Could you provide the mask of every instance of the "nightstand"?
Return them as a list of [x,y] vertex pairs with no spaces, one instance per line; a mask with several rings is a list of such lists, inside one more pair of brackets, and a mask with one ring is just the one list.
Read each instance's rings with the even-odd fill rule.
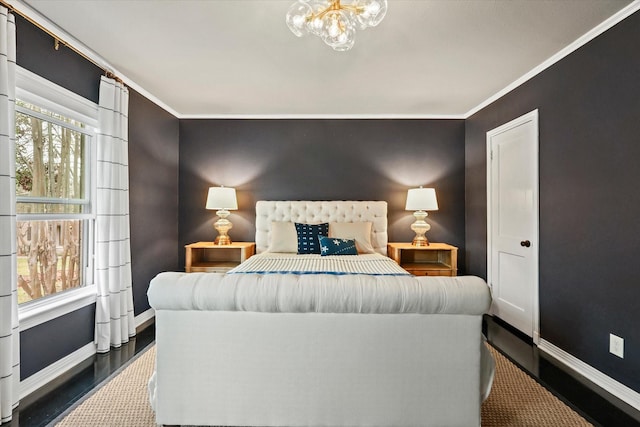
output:
[[409,243],[388,243],[388,255],[404,269],[416,276],[457,276],[457,247],[443,243],[432,243],[428,246],[417,247]]
[[212,242],[197,242],[185,246],[185,270],[187,273],[194,272],[226,272],[243,262],[255,253],[255,243],[251,242],[234,242],[228,245],[217,245]]

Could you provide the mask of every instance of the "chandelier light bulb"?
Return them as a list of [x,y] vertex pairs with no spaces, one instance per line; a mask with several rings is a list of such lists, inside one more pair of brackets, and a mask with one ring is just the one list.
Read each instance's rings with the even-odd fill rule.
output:
[[357,19],[359,24],[360,29],[377,26],[382,20],[386,14],[387,10],[387,4],[386,0],[358,0],[358,5],[362,8],[363,12],[357,15]]
[[313,12],[310,6],[306,2],[298,1],[291,6],[286,15],[286,23],[289,28],[296,36],[301,37],[308,33],[307,22],[307,16]]
[[315,18],[310,21],[308,21],[307,26],[310,33],[320,36],[322,35],[323,26],[323,22],[322,19],[316,18]]
[[376,26],[380,23],[386,14],[387,8],[387,0],[297,0],[289,9],[286,16],[286,24],[296,36],[301,37],[310,33],[318,36],[328,45],[337,51],[345,51],[351,49],[355,42],[356,28],[363,29]]
[[293,18],[293,25],[297,28],[302,28],[306,25],[306,21],[304,16],[300,15],[295,15]]
[[333,15],[330,19],[330,24],[328,27],[328,32],[330,37],[337,37],[344,32],[341,28],[341,24],[338,17],[334,16]]

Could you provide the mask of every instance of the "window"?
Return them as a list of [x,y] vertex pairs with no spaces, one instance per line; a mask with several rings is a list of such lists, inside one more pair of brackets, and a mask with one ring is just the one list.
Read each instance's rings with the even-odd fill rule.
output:
[[16,182],[18,303],[26,305],[37,300],[46,301],[49,296],[63,294],[93,284],[93,238],[95,217],[93,213],[94,185],[94,129],[96,125],[97,105],[22,69],[18,69],[16,95]]

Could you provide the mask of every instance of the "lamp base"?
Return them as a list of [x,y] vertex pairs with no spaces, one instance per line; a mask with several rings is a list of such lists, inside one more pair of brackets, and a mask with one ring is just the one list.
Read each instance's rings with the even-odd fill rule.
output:
[[232,243],[231,239],[228,235],[228,231],[233,227],[232,223],[226,218],[231,213],[227,210],[220,210],[215,213],[220,217],[214,224],[214,227],[219,233],[214,242],[215,245],[228,245]]
[[229,236],[227,235],[218,235],[214,241],[214,244],[217,245],[228,245],[232,244],[232,242]]
[[412,243],[413,246],[422,247],[429,246],[430,244],[426,236],[418,236],[416,235],[413,240]]
[[424,211],[417,211],[413,213],[416,220],[411,226],[411,228],[416,234],[411,245],[419,247],[429,246],[429,242],[425,235],[426,232],[431,228],[429,224],[424,221],[428,214]]

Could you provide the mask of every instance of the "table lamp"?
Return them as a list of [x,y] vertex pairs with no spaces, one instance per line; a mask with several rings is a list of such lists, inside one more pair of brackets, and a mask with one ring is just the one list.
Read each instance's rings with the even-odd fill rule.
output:
[[210,187],[208,191],[208,195],[206,203],[206,209],[217,209],[216,215],[220,218],[214,223],[214,227],[219,233],[214,243],[218,245],[228,245],[232,243],[230,238],[228,235],[228,231],[232,228],[232,224],[227,218],[230,214],[229,210],[238,210],[235,188],[221,186],[219,187]]
[[405,210],[414,211],[414,216],[417,220],[410,227],[416,234],[413,240],[412,245],[420,247],[429,245],[428,239],[426,238],[425,234],[431,227],[425,220],[428,214],[426,211],[438,210],[438,206],[436,196],[435,189],[431,188],[423,188],[422,186],[419,188],[408,189],[406,204]]

